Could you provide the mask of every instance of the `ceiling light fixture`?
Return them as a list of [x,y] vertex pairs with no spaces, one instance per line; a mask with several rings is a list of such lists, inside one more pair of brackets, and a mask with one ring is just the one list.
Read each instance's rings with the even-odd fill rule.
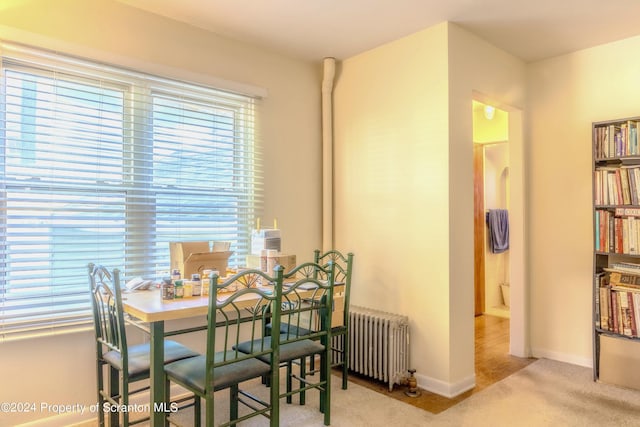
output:
[[495,107],[489,105],[485,105],[484,110],[484,114],[486,118],[486,119],[491,120],[494,118],[495,112]]

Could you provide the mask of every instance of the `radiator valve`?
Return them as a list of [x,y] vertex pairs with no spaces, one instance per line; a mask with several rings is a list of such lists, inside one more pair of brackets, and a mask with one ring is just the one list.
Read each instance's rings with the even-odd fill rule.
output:
[[409,369],[408,371],[410,375],[407,381],[408,383],[408,390],[405,391],[405,394],[410,397],[418,397],[422,394],[421,393],[417,386],[417,381],[414,375],[416,371],[415,369]]

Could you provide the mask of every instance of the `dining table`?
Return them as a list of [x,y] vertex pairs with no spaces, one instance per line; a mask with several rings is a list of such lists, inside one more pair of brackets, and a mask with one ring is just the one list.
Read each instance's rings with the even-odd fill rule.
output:
[[[155,288],[147,290],[134,291],[123,294],[123,311],[139,321],[149,325],[150,343],[150,402],[149,406],[151,426],[164,426],[166,421],[166,413],[170,411],[169,400],[165,393],[164,352],[164,338],[169,336],[205,330],[208,325],[199,325],[178,330],[165,331],[165,321],[193,318],[208,315],[209,296],[205,295],[179,298],[168,300],[162,299],[162,290]],[[314,286],[310,283],[311,287],[303,283],[297,288],[302,292],[312,295]],[[257,294],[248,294],[243,297],[248,307],[254,303]],[[217,300],[221,301],[227,298],[232,292],[219,292],[216,296]],[[334,287],[337,293],[344,286],[344,282],[335,282]],[[273,286],[265,285],[265,289],[273,290]],[[284,283],[285,288],[292,283]]]
[[[165,322],[173,320],[190,318],[207,315],[209,295],[167,300],[162,299],[161,290],[156,288],[149,290],[142,290],[123,294],[123,308],[126,313],[149,325],[150,341],[150,426],[165,426],[166,411],[169,411],[168,398],[165,394],[164,354]],[[189,330],[183,330],[178,332],[183,333],[206,328],[206,326]]]

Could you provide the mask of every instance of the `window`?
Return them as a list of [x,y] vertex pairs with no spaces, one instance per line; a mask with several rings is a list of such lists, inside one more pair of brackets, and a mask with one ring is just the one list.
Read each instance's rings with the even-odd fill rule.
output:
[[2,155],[0,166],[0,227],[0,340],[89,327],[90,304],[86,266],[91,261],[122,270],[125,279],[137,276],[160,278],[169,269],[169,242],[194,240],[231,241],[234,265],[248,253],[250,228],[260,199],[260,180],[255,152],[255,98],[159,78],[19,47],[3,50],[0,94],[0,128]]

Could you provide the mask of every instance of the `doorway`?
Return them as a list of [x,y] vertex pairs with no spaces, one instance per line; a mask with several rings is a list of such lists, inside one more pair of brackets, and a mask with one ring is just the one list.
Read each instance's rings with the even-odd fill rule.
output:
[[[473,104],[474,174],[474,251],[475,315],[479,316],[484,314],[510,318],[510,269],[509,248],[502,242],[508,242],[508,237],[503,236],[503,229],[496,230],[495,220],[493,228],[489,225],[492,219],[504,218],[503,224],[508,224],[509,202],[509,133],[508,126],[510,113],[475,100]],[[498,244],[492,244],[497,236]]]
[[[489,313],[508,317],[509,329],[509,354],[520,357],[530,357],[528,326],[525,250],[525,151],[523,133],[522,110],[500,104],[480,93],[474,92],[473,99],[474,193],[474,268],[475,314]],[[506,209],[508,213],[509,229],[509,247],[505,254],[498,258],[488,248],[488,233],[486,214],[488,209]]]

